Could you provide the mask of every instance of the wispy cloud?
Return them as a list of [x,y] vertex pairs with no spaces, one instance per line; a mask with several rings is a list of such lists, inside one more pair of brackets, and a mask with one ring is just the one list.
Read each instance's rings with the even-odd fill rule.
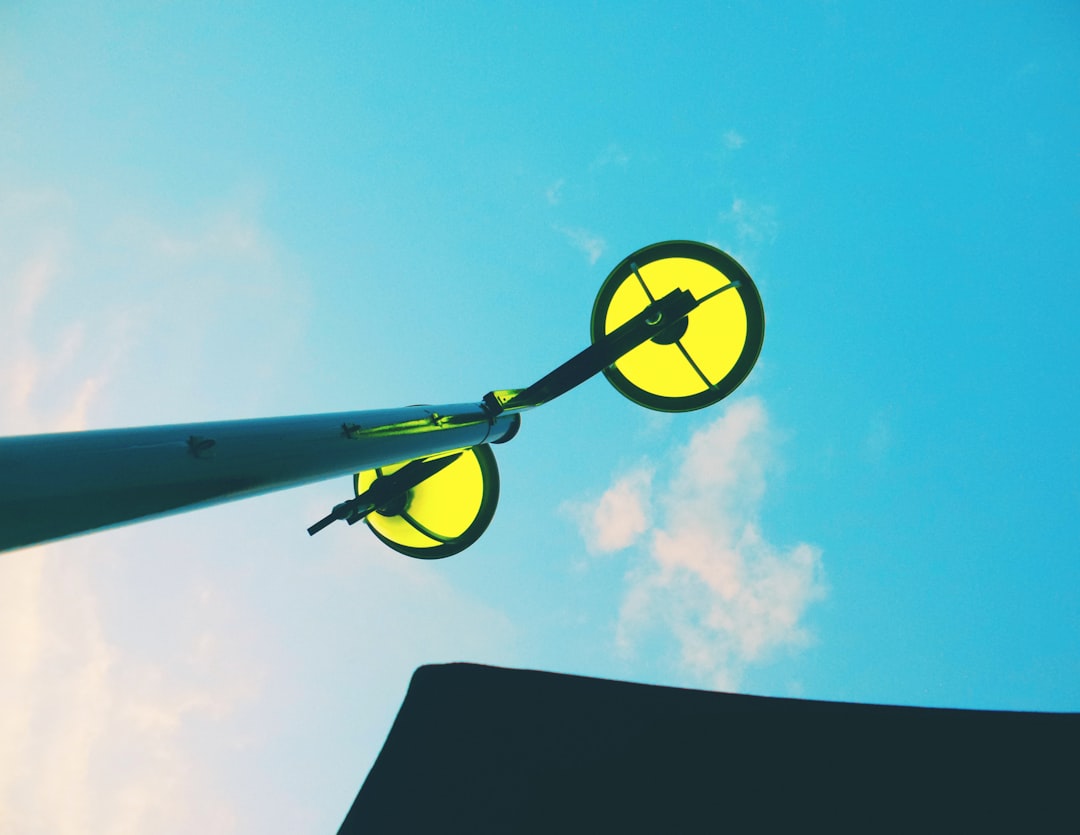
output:
[[642,556],[627,575],[627,586],[618,619],[617,642],[621,651],[632,654],[645,639],[657,635],[675,643],[680,667],[697,680],[722,689],[735,689],[748,666],[766,661],[778,648],[806,646],[811,636],[802,622],[809,605],[825,596],[821,550],[805,542],[785,547],[771,542],[760,528],[759,515],[766,488],[766,471],[772,452],[766,409],[760,400],[752,398],[734,403],[714,422],[695,433],[678,455],[670,481],[661,490],[653,486],[660,522],[645,524],[650,515],[641,475],[619,478],[594,507],[585,541],[594,543],[606,542],[623,547],[638,539],[643,542]]
[[565,184],[565,178],[559,178],[545,190],[545,196],[549,205],[554,206],[562,202],[563,191]]
[[737,150],[743,147],[746,141],[744,136],[732,129],[725,132],[722,137],[725,148],[729,150]]
[[589,551],[593,553],[609,553],[627,548],[635,543],[648,530],[650,498],[653,471],[650,467],[642,466],[617,478],[610,488],[594,502],[565,503],[564,510],[576,520]]
[[187,603],[203,622],[193,633],[194,645],[169,654],[167,663],[138,657],[109,638],[99,599],[85,571],[95,552],[83,542],[66,544],[62,562],[54,545],[0,556],[0,588],[4,589],[0,617],[0,824],[0,831],[65,835],[107,831],[125,835],[149,831],[230,831],[222,823],[235,816],[225,807],[207,802],[215,795],[210,770],[198,766],[185,738],[201,727],[217,727],[255,694],[250,668],[235,664],[235,646],[223,653],[200,647],[198,635],[209,635],[229,614],[192,600]]
[[611,166],[624,167],[630,162],[630,156],[621,146],[616,143],[610,143],[593,161],[590,166],[591,170],[595,170]]
[[775,208],[769,205],[752,203],[742,198],[737,197],[732,200],[730,208],[720,214],[720,220],[732,226],[741,242],[758,244],[775,242],[779,229]]
[[586,229],[579,227],[556,227],[570,242],[573,246],[585,254],[590,264],[595,264],[603,254],[607,245],[605,240],[600,236]]
[[253,206],[247,204],[251,200],[242,198],[238,205],[227,205],[192,221],[188,220],[178,227],[142,217],[130,217],[117,224],[117,232],[129,241],[148,245],[151,251],[160,256],[178,261],[210,258],[223,259],[242,259],[248,261],[264,261],[273,256],[273,245],[255,218]]
[[893,433],[889,418],[884,414],[880,413],[873,416],[864,436],[862,452],[864,460],[874,464],[881,464],[887,459],[890,448],[893,442]]
[[[259,220],[259,200],[241,192],[213,206],[180,212],[167,206],[158,213],[125,211],[121,206],[87,211],[61,192],[0,193],[0,290],[7,301],[0,313],[0,435],[75,430],[113,423],[147,423],[240,416],[280,389],[260,385],[280,364],[295,358],[310,303],[304,279]],[[230,415],[201,411],[213,399],[230,404]],[[123,414],[110,415],[105,404],[122,405]],[[119,397],[104,398],[114,387]]]
[[71,210],[70,200],[62,193],[43,191],[0,195],[0,290],[9,303],[0,308],[0,354],[5,358],[0,367],[0,434],[74,430],[85,428],[89,409],[107,381],[116,359],[116,341],[103,341],[91,352],[87,345],[87,318],[84,310],[70,309],[70,316],[55,316],[49,301],[64,297],[61,288],[71,263],[71,246],[66,228]]

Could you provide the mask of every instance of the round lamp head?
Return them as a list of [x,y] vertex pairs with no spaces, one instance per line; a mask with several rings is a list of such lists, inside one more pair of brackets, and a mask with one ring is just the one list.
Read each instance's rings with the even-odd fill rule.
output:
[[750,276],[731,256],[709,245],[685,240],[653,244],[629,255],[607,276],[594,305],[591,323],[592,341],[597,341],[673,290],[689,290],[700,303],[687,317],[630,351],[603,372],[619,393],[648,408],[670,412],[692,411],[714,404],[729,394],[743,381],[757,360],[764,338],[764,315],[760,296]]
[[[494,454],[487,444],[464,450],[459,458],[400,497],[368,514],[364,520],[375,536],[391,548],[408,556],[424,559],[439,559],[457,554],[472,544],[483,534],[494,515],[499,493],[499,476]],[[367,491],[378,478],[392,474],[410,462],[404,462],[356,474],[353,485],[357,496]],[[455,455],[455,450],[434,456],[430,459]]]

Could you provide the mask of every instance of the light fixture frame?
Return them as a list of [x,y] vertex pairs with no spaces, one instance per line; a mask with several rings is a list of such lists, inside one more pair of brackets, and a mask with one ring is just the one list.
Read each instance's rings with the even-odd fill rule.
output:
[[671,412],[693,411],[712,405],[731,394],[743,381],[754,367],[763,345],[765,325],[763,305],[757,287],[745,269],[731,256],[716,248],[699,242],[679,240],[656,243],[642,248],[623,259],[607,276],[594,302],[590,327],[593,344],[606,337],[605,324],[606,315],[615,294],[625,281],[634,279],[636,271],[653,262],[671,258],[683,258],[702,262],[714,268],[736,285],[732,289],[739,294],[746,316],[746,335],[741,352],[733,367],[722,379],[715,382],[703,380],[709,386],[699,393],[683,396],[663,396],[643,389],[628,379],[614,363],[604,368],[603,373],[614,388],[633,402],[656,411]]
[[[494,516],[500,493],[500,480],[496,458],[489,444],[482,444],[463,450],[464,454],[474,454],[480,469],[483,486],[480,505],[473,520],[461,535],[445,541],[440,545],[422,548],[399,543],[382,534],[371,522],[371,516],[380,515],[378,510],[364,517],[363,522],[378,539],[390,548],[404,555],[418,559],[433,560],[454,556],[474,544],[486,531]],[[397,515],[428,538],[444,539],[436,533],[428,530],[409,516],[407,511]],[[354,492],[358,497],[361,493],[360,481],[364,473],[356,473],[353,477]],[[382,476],[381,467],[375,469],[376,479]],[[423,489],[422,483],[413,489]]]

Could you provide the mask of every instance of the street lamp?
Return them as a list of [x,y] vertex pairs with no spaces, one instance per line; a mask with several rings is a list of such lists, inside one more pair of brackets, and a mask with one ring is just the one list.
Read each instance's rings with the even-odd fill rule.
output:
[[591,345],[525,389],[491,390],[479,402],[328,414],[0,438],[0,552],[352,473],[354,497],[341,503],[307,530],[313,535],[335,521],[364,522],[381,541],[405,555],[431,559],[454,555],[476,541],[493,517],[500,483],[491,444],[508,442],[518,431],[522,413],[558,397],[601,371],[624,396],[651,409],[679,412],[703,408],[724,398],[740,384],[756,362],[764,337],[764,315],[759,293],[746,271],[729,255],[702,243],[675,241],[650,245],[628,256],[606,277],[591,313]]

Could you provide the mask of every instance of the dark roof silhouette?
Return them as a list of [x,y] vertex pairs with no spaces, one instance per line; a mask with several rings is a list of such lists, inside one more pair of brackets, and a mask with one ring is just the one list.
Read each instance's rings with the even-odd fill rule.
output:
[[725,694],[468,664],[419,667],[386,742],[338,833],[366,833],[765,832],[785,830],[852,831],[1079,831],[1080,715],[898,707]]

